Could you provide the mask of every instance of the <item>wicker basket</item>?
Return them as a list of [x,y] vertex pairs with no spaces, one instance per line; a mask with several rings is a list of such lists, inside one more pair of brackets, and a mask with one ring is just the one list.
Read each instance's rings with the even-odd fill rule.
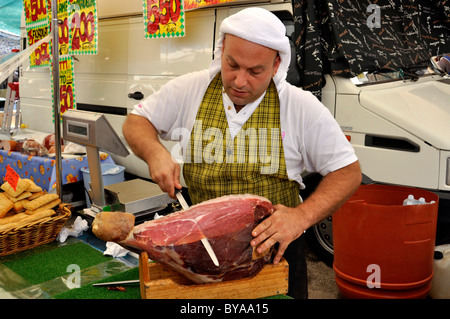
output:
[[48,243],[56,239],[57,236],[66,222],[71,217],[71,207],[67,204],[61,204],[55,209],[56,213],[54,216],[33,222],[24,226],[0,233],[0,257],[36,247],[43,244]]

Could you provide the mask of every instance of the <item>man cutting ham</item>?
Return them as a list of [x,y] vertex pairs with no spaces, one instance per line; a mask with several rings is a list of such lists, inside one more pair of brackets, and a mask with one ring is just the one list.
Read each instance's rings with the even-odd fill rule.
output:
[[[123,126],[123,133],[133,152],[148,164],[150,175],[160,188],[175,199],[175,189],[181,189],[180,179],[181,167],[157,138],[180,141],[183,163],[183,174],[193,204],[228,194],[253,194],[267,197],[275,205],[276,211],[253,230],[251,245],[261,252],[278,243],[278,250],[273,263],[278,263],[290,244],[302,235],[305,230],[331,214],[356,190],[361,181],[361,174],[356,155],[329,111],[311,94],[286,82],[286,76],[290,60],[290,46],[283,23],[269,11],[259,8],[250,8],[226,18],[222,23],[213,61],[209,69],[183,75],[171,81],[134,108]],[[324,178],[315,191],[302,203],[300,189],[304,189],[301,174],[304,170],[321,173]]]

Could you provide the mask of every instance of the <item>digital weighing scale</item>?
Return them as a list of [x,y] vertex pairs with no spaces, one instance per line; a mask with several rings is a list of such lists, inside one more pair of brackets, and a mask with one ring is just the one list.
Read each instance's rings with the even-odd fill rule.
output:
[[91,199],[91,210],[95,213],[102,211],[108,206],[114,207],[115,210],[133,213],[138,216],[157,210],[166,205],[175,202],[167,193],[161,191],[158,185],[144,180],[138,179],[132,180],[110,185],[104,188],[99,152],[100,149],[113,154],[125,157],[130,154],[128,150],[108,121],[104,114],[92,112],[76,110],[68,110],[62,115],[63,123],[63,139],[69,141],[86,146],[90,177],[90,189],[88,192]]

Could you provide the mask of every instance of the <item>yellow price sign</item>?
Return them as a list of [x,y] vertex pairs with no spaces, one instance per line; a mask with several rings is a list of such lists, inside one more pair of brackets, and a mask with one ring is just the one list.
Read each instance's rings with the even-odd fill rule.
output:
[[146,38],[182,37],[185,35],[184,12],[182,0],[144,0],[144,7],[143,11],[144,15],[145,35]]
[[26,25],[29,25],[33,23],[39,23],[46,22],[48,21],[47,10],[47,4],[46,0],[24,0],[25,21]]
[[70,35],[69,54],[97,54],[98,44],[98,30],[97,26],[98,22],[97,13],[97,6],[95,0],[70,0],[68,6],[70,29]]
[[[46,43],[44,42],[35,49],[30,55],[30,67],[33,68],[46,67],[50,66],[50,53],[51,47],[50,43]],[[47,36],[49,31],[48,25],[45,24],[40,26],[35,26],[27,30],[27,34],[28,44],[30,46]]]

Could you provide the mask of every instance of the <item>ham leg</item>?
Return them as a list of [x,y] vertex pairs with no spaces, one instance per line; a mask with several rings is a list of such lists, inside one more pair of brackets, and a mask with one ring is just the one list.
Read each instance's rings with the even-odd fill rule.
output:
[[[196,283],[207,283],[238,279],[254,275],[267,263],[271,260],[272,250],[261,256],[254,254],[250,242],[252,238],[251,232],[263,219],[271,214],[274,210],[272,203],[266,198],[253,195],[228,195],[200,203],[191,207],[187,210],[176,212],[155,220],[148,221],[140,225],[134,226],[134,215],[128,213],[114,212],[104,212],[97,214],[92,226],[93,233],[102,240],[116,242],[124,247],[146,251],[150,258],[172,268]],[[219,261],[219,267],[215,266],[202,244],[201,239],[207,237]]]

